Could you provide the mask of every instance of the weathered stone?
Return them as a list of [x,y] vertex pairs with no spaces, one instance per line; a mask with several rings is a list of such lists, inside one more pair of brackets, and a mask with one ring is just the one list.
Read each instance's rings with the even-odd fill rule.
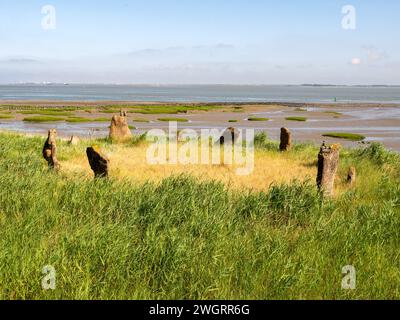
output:
[[102,151],[98,146],[93,146],[87,148],[86,152],[90,166],[94,173],[95,177],[95,178],[108,177],[109,169],[109,162],[110,162],[108,158]]
[[356,171],[355,167],[350,167],[349,170],[347,178],[347,182],[351,185],[354,185],[356,181]]
[[132,138],[132,134],[130,130],[127,122],[126,113],[125,113],[121,111],[122,116],[113,116],[112,118],[109,135],[110,139],[114,141],[121,142],[126,141]]
[[280,141],[280,151],[288,151],[291,149],[292,143],[292,139],[290,130],[287,128],[281,128]]
[[236,128],[230,127],[226,129],[223,134],[219,139],[219,143],[222,145],[226,144],[224,143],[229,143],[234,144],[238,138],[238,134],[235,129]]
[[73,135],[68,142],[68,144],[73,145],[78,145],[80,140],[79,137]]
[[339,161],[339,157],[340,145],[336,144],[329,147],[327,147],[324,142],[318,155],[318,164],[317,185],[319,189],[323,192],[325,196],[333,196],[335,176],[338,168]]
[[42,152],[42,154],[44,158],[47,162],[50,169],[54,169],[56,170],[60,169],[60,164],[58,160],[57,159],[57,150],[56,141],[57,133],[56,129],[52,129],[48,131],[48,137],[44,145]]

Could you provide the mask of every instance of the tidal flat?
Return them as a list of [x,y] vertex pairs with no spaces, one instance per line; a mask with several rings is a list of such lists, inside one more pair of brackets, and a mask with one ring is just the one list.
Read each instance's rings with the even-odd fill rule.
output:
[[[189,104],[175,103],[150,103],[123,101],[72,102],[60,101],[8,101],[2,100],[0,104],[0,130],[11,131],[33,134],[45,134],[51,128],[57,129],[60,135],[67,137],[73,135],[103,137],[107,136],[109,123],[113,114],[118,114],[121,109],[127,110],[129,124],[135,128],[135,133],[142,133],[154,128],[168,129],[168,122],[164,119],[171,119],[178,122],[179,129],[191,128],[196,130],[214,128],[223,129],[233,124],[237,128],[253,128],[258,132],[266,132],[270,138],[278,140],[280,127],[287,127],[291,129],[295,141],[319,143],[323,141],[332,142],[340,142],[346,146],[355,147],[360,143],[379,142],[389,149],[400,151],[400,105],[392,104],[358,103],[347,104],[337,103],[333,104],[281,103],[250,104],[246,103],[195,103]],[[356,135],[366,137],[361,141],[353,141],[339,138],[347,135]],[[339,133],[334,137],[323,136],[332,132]],[[299,118],[304,121],[292,121]],[[265,121],[251,121],[257,119]]]

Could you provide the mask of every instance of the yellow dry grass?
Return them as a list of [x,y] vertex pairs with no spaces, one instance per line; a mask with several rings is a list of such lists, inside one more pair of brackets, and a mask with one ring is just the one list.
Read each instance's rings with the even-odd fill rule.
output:
[[[115,178],[123,179],[127,178],[140,183],[148,181],[159,182],[164,179],[171,176],[185,174],[191,175],[202,180],[215,180],[220,181],[232,188],[239,189],[266,190],[271,184],[276,183],[290,182],[296,179],[300,181],[311,179],[315,179],[317,170],[313,163],[312,159],[306,159],[297,156],[294,152],[285,153],[261,151],[255,150],[254,169],[250,175],[243,176],[237,175],[236,169],[244,166],[220,164],[216,165],[191,164],[187,165],[179,164],[157,164],[153,165],[148,163],[146,153],[148,146],[144,144],[132,146],[122,144],[120,145],[108,145],[103,148],[110,160],[110,175]],[[72,152],[68,152],[68,148],[63,150],[65,156],[62,162],[62,171],[68,175],[73,174],[80,174],[86,176],[92,176],[92,172],[88,163],[85,152],[85,148],[79,147]]]

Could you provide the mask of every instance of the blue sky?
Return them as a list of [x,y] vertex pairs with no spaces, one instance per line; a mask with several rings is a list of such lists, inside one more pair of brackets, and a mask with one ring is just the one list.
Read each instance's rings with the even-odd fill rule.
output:
[[[0,83],[31,82],[152,83],[210,83],[277,84],[322,83],[351,84],[400,84],[400,44],[398,40],[400,4],[399,0],[350,0],[346,1],[288,0],[275,1],[263,0],[124,0],[79,0],[0,0]],[[356,8],[356,30],[346,30],[342,29],[342,8],[347,4]],[[41,8],[46,5],[52,5],[56,10],[56,28],[52,30],[43,30]]]

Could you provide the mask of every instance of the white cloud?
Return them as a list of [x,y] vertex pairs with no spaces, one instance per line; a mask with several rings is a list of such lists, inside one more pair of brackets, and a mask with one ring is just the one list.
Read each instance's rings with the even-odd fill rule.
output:
[[351,60],[351,64],[354,65],[360,65],[361,63],[361,59],[359,58],[354,58]]
[[388,56],[385,51],[380,50],[377,48],[373,46],[365,46],[362,48],[366,51],[367,55],[368,62],[373,63],[384,61]]

